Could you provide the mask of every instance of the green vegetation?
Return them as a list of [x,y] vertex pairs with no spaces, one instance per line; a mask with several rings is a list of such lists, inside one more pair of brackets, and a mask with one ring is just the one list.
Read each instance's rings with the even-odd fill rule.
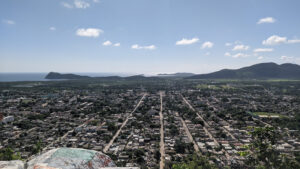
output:
[[273,127],[263,127],[265,128],[258,127],[254,127],[256,128],[251,128],[250,134],[252,138],[253,139],[251,145],[247,146],[247,150],[239,153],[240,155],[245,157],[246,159],[246,164],[248,168],[271,169],[273,169],[300,168],[300,164],[295,160],[281,153],[275,149],[276,143],[277,145],[277,140],[280,136],[280,134],[275,131]]
[[97,126],[99,124],[99,120],[92,120],[88,123],[93,126]]
[[1,149],[0,152],[0,161],[5,161],[18,160],[22,160],[21,157],[20,153],[14,153],[14,151],[10,148],[9,147],[7,148]]
[[174,146],[176,153],[184,153],[188,151],[191,152],[195,149],[193,149],[193,144],[191,143],[186,143],[181,140],[176,140],[175,142],[175,146]]
[[187,157],[188,158],[184,159],[184,162],[176,164],[175,164],[171,167],[174,169],[217,169],[217,167],[209,162],[209,161],[206,157],[202,156],[198,156],[197,154],[192,154],[194,155]]
[[221,88],[215,85],[214,85],[200,84],[195,87],[198,89],[207,89],[218,90]]
[[35,154],[39,153],[40,151],[41,153],[42,147],[42,143],[40,139],[34,146],[32,149],[32,153]]
[[50,113],[46,113],[42,114],[32,114],[28,115],[28,119],[33,120],[43,120],[50,116]]
[[[273,127],[256,127],[251,129],[250,134],[253,140],[251,144],[245,148],[248,150],[238,153],[246,158],[246,168],[253,169],[293,169],[300,168],[299,159],[300,154],[295,154],[296,160],[284,154],[282,154],[274,148],[276,147],[277,141],[280,136],[280,134],[275,131]],[[213,169],[218,167],[210,163],[207,157],[201,156],[195,154],[192,156],[188,156],[182,163],[173,164],[172,168],[177,169]]]
[[215,72],[207,74],[202,74],[189,77],[191,79],[298,79],[300,78],[299,74],[300,68],[300,66],[295,64],[290,64],[288,63],[279,65],[275,63],[259,63],[261,64],[256,64],[251,66],[233,70],[234,69],[225,69]]
[[300,113],[298,113],[292,118],[286,118],[288,117],[280,118],[272,119],[272,121],[280,126],[280,127],[285,128],[289,128],[291,130],[300,130]]
[[227,85],[213,85],[203,84],[199,84],[195,87],[198,89],[203,89],[218,90],[226,90],[235,89],[234,87]]
[[173,124],[171,124],[169,128],[170,128],[170,134],[173,136],[175,136],[179,134],[179,130],[178,130],[177,126],[176,126]]

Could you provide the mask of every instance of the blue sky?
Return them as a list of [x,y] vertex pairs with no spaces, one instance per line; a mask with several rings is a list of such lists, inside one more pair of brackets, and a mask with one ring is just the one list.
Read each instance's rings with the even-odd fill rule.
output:
[[0,72],[47,72],[51,71],[64,72],[118,72],[151,74],[160,73],[183,72],[206,73],[225,68],[237,68],[261,62],[270,62],[283,63],[288,62],[300,64],[300,0],[294,0],[146,0],[28,0],[24,1],[16,0],[2,0],[0,7]]

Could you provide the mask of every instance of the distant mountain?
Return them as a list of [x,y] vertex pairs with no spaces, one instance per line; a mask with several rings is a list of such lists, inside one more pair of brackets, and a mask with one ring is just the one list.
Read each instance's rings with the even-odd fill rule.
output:
[[46,75],[45,79],[58,79],[75,80],[85,79],[92,80],[102,80],[106,81],[119,80],[155,80],[160,79],[157,77],[146,77],[143,75],[137,75],[125,77],[115,76],[98,77],[80,76],[82,75],[70,74],[63,74],[55,72],[51,72]]
[[152,76],[151,77],[147,77],[142,74],[140,75],[136,75],[122,78],[125,80],[138,81],[149,81],[162,80],[158,77]]
[[74,79],[85,79],[92,78],[88,76],[84,76],[73,74],[63,74],[55,72],[51,72],[47,74],[45,78],[46,79],[71,79],[69,80]]
[[178,72],[180,73],[166,74],[159,74],[156,76],[165,77],[188,77],[196,75],[192,73]]
[[259,63],[261,64],[256,64],[251,66],[233,70],[234,69],[225,69],[215,72],[206,74],[202,74],[189,77],[187,78],[192,79],[276,79],[280,78],[285,79],[300,79],[300,65],[288,63],[283,64],[279,65],[275,63]]

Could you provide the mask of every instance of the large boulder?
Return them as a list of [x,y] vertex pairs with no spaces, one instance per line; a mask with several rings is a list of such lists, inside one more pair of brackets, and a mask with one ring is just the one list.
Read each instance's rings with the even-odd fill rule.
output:
[[96,169],[104,167],[116,167],[116,166],[109,156],[108,156],[98,151],[75,148],[56,148],[58,149],[53,149],[46,152],[34,158],[27,163],[28,165],[28,169],[79,169],[77,168],[84,169]]
[[24,163],[22,161],[18,160],[13,160],[15,161],[0,161],[0,169],[24,169]]

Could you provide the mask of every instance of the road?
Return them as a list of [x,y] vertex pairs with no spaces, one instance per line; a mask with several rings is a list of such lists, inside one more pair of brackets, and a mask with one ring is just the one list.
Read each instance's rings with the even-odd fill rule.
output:
[[[223,127],[225,126],[220,126],[220,127],[223,131],[224,132],[228,134],[231,138],[237,142],[241,143],[240,142],[227,128]],[[226,120],[222,119],[213,112],[213,113],[218,120],[225,122],[227,126],[231,126],[230,125]],[[216,109],[213,105],[209,104],[211,103],[207,101],[206,103],[208,107],[212,107],[215,111]],[[217,98],[216,100],[219,102],[220,102]]]
[[[212,139],[217,146],[221,146],[220,145],[218,142],[208,130],[207,127],[210,128],[209,124],[205,121],[203,117],[193,108],[190,104],[183,96],[182,94],[181,96],[186,104],[190,107],[189,108],[196,112],[197,116],[204,122],[204,124],[203,128],[205,132],[209,137],[211,139]],[[226,158],[229,159],[230,159],[230,155],[222,148],[222,152],[225,153]]]
[[208,130],[207,127],[210,127],[208,124],[203,118],[190,104],[185,98],[181,95],[184,101],[190,108],[191,109],[196,112],[197,116],[204,122],[204,124],[203,128],[205,132],[209,137],[210,139],[214,140],[214,143],[218,146],[220,146],[218,142],[217,141]]
[[106,153],[114,142],[114,141],[119,135],[122,130],[122,129],[127,123],[129,119],[129,117],[133,116],[132,115],[137,109],[140,105],[147,94],[145,93],[140,100],[132,112],[127,116],[125,121],[124,121],[119,129],[115,134],[108,144],[107,144],[103,150],[104,153]]
[[161,125],[160,130],[160,155],[161,153],[160,162],[160,169],[164,169],[165,159],[165,155],[164,140],[164,130],[163,115],[162,110],[163,112],[163,107],[162,102],[163,104],[162,97],[163,99],[162,92],[160,92],[160,113],[159,111],[160,119],[160,127]]
[[193,137],[190,132],[185,122],[182,118],[182,117],[179,116],[178,112],[176,112],[176,117],[177,115],[180,119],[183,125],[185,131],[189,139],[193,144],[194,148],[197,153],[200,152],[199,149],[198,145],[196,143],[193,138]]

